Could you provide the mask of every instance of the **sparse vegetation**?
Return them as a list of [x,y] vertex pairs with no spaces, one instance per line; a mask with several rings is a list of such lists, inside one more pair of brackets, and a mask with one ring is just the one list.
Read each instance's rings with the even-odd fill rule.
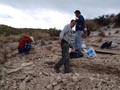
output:
[[[55,28],[50,28],[48,32],[49,32],[50,36],[59,36],[60,30],[58,30]],[[57,31],[56,32],[56,30],[57,30]]]
[[118,30],[114,33],[117,34],[120,32],[119,30]]
[[120,27],[120,13],[119,13],[116,18],[115,21],[115,26]]
[[110,19],[109,15],[102,15],[104,16],[99,16],[99,17],[94,19],[97,24],[101,26],[106,26],[110,24],[111,23],[111,19]]
[[98,34],[98,36],[105,37],[106,36],[104,32],[100,30]]
[[24,36],[33,36],[35,39],[36,40],[44,39],[45,40],[51,39],[55,37],[59,36],[60,30],[58,30],[55,28],[50,28],[49,30],[45,29],[32,29],[24,28],[22,29],[14,28],[4,25],[0,25],[0,42],[9,42],[18,41]]
[[108,27],[105,29],[108,29],[112,27],[110,26],[115,27],[120,27],[120,13],[116,15],[115,14],[107,15],[103,15],[93,19],[90,19],[86,20],[86,24],[87,24],[89,30],[91,31],[95,31],[100,29],[100,27],[105,27],[103,26]]
[[91,31],[95,31],[99,29],[101,27],[93,20],[86,20],[87,29]]
[[104,40],[101,38],[100,38],[96,41],[100,43]]
[[108,35],[111,35],[111,32],[109,32]]

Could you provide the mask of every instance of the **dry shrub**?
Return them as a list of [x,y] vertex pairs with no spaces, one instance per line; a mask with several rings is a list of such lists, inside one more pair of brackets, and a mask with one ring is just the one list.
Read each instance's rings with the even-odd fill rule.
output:
[[53,47],[54,46],[50,45],[46,47],[47,50],[52,51]]
[[108,35],[111,35],[111,32],[109,32]]
[[6,41],[6,37],[4,36],[0,36],[0,42],[5,42]]
[[19,35],[12,35],[8,37],[7,36],[7,40],[12,41],[10,42],[15,42],[20,40],[21,36]]
[[11,35],[9,36],[0,36],[0,42],[15,42],[20,40],[21,36],[19,35]]
[[117,34],[120,32],[119,30],[118,30],[114,33]]
[[41,40],[41,46],[45,46],[46,44],[47,43],[43,40]]
[[99,43],[103,41],[103,40],[104,39],[100,38],[98,39],[97,40],[98,44]]
[[51,29],[39,29],[25,28],[21,29],[23,28],[19,29],[21,28],[14,28],[4,25],[0,25],[0,42],[15,42],[20,40],[25,36],[33,36],[35,40],[41,40],[42,39],[46,40],[53,39],[57,39],[55,37],[59,36],[60,31],[55,28]]
[[50,35],[47,33],[35,32],[33,32],[32,35],[35,39],[35,40],[39,40],[42,39],[46,40],[50,39]]
[[48,44],[53,44],[53,42],[52,41],[48,41]]
[[100,28],[98,24],[93,20],[86,20],[86,22],[88,30],[93,31],[95,31],[99,29]]
[[106,36],[105,33],[106,32],[100,31],[98,34],[98,36],[105,37]]
[[79,64],[78,61],[71,61],[70,64],[70,66],[77,68],[79,68]]
[[32,35],[28,34],[30,33],[25,34],[13,35],[7,36],[1,35],[0,38],[0,42],[18,42],[19,41],[25,36],[33,36],[35,39],[36,40],[44,39],[45,40],[51,39],[49,34],[47,33],[33,32]]
[[0,64],[5,64],[3,63],[7,62],[7,58],[8,52],[7,51],[2,49],[1,51],[0,49]]
[[3,48],[3,44],[1,42],[0,44],[0,48],[2,49]]

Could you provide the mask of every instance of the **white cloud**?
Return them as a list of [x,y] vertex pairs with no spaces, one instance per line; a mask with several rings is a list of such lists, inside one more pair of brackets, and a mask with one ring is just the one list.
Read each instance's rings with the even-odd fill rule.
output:
[[120,12],[120,5],[119,7],[120,0],[83,0],[46,0],[0,0],[0,22],[1,24],[5,24],[16,27],[26,27],[31,28],[29,27],[36,28],[49,28],[54,27],[62,29],[63,28],[65,24],[69,23],[70,20],[75,18],[74,13],[75,10],[77,9],[81,11],[84,17],[88,19],[90,18],[94,18],[100,16],[104,14],[112,14],[112,13],[116,14]]
[[[72,17],[68,14],[64,14],[57,11],[55,11],[44,9],[37,9],[33,11],[22,10],[16,9],[10,6],[2,5],[0,5],[0,22],[1,24],[5,24],[16,27],[21,28],[46,28],[44,29],[54,27],[61,29],[63,28],[65,24],[69,23],[70,19],[72,19]],[[1,15],[4,16],[2,15],[11,16],[6,18],[1,17]]]

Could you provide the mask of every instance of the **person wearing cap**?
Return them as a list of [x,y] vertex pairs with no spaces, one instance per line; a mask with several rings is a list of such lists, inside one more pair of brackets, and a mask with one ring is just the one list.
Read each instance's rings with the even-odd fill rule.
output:
[[70,24],[67,24],[64,28],[62,32],[60,34],[60,40],[59,40],[61,48],[62,48],[62,58],[57,62],[59,63],[55,64],[54,68],[57,74],[58,73],[61,71],[59,70],[62,65],[64,65],[64,66],[65,70],[64,68],[65,71],[63,72],[68,73],[70,72],[69,63],[69,57],[70,59],[69,54],[69,47],[70,47],[74,50],[71,40],[72,40],[72,33],[73,35],[72,29],[75,25],[76,24],[75,20],[71,20]]
[[28,54],[31,49],[32,46],[31,43],[34,42],[34,38],[32,37],[26,36],[19,42],[18,49],[18,53],[22,54],[23,53]]
[[77,10],[74,12],[77,19],[76,20],[75,34],[74,46],[75,50],[77,50],[81,51],[82,49],[82,47],[81,47],[83,39],[82,38],[82,34],[84,31],[85,25],[85,21],[83,16],[82,16],[80,11],[78,10]]

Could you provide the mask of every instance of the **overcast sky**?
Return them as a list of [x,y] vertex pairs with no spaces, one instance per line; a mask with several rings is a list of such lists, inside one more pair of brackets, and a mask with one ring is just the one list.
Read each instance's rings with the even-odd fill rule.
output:
[[120,0],[0,0],[0,24],[4,24],[9,25],[14,27],[23,28],[42,28],[46,29],[55,27],[59,29],[61,29],[63,28],[65,24],[69,23],[70,20],[75,18],[74,13],[75,10],[77,9],[81,11],[83,16],[86,18],[92,18],[97,17],[104,14],[112,14],[112,13],[116,14],[120,12]]

